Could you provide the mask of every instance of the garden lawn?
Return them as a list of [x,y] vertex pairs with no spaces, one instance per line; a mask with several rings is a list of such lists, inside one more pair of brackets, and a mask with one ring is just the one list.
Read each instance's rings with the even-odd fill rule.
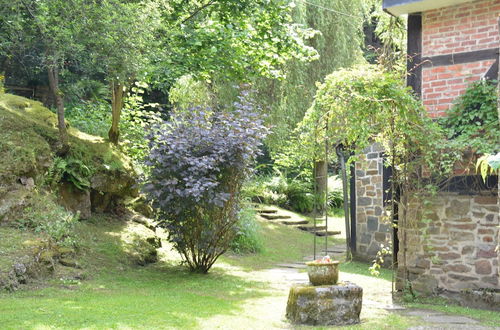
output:
[[[81,273],[86,279],[81,281],[60,276],[47,283],[32,283],[29,288],[10,294],[0,294],[0,329],[77,329],[182,328],[272,329],[292,327],[284,318],[289,286],[294,279],[307,277],[306,273],[275,267],[276,263],[301,260],[302,256],[310,254],[311,235],[285,226],[260,221],[264,237],[264,251],[258,255],[242,256],[231,255],[223,257],[208,275],[191,274],[177,264],[179,259],[168,247],[162,249],[162,262],[144,267],[131,265],[119,234],[125,229],[122,222],[107,218],[95,218],[90,222],[82,223],[79,228],[79,236],[81,240]],[[390,312],[382,308],[390,304],[391,274],[384,270],[379,278],[370,276],[367,264],[355,262],[342,264],[340,277],[362,285],[364,289],[364,301],[361,324],[343,329],[402,329],[422,324],[418,319]],[[460,314],[464,311],[459,308],[452,311]],[[485,315],[484,321],[491,321],[492,317]]]

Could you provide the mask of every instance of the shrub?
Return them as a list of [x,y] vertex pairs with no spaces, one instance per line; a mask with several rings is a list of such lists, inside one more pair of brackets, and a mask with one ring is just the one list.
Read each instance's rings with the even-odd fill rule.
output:
[[260,228],[255,218],[256,214],[254,209],[250,208],[246,208],[241,210],[239,214],[239,218],[236,227],[236,234],[233,240],[230,245],[230,249],[235,252],[239,254],[252,253],[256,253],[262,251],[263,243],[259,233]]
[[302,213],[309,213],[313,211],[315,200],[313,190],[310,183],[302,181],[298,179],[291,179],[280,174],[275,176],[263,176],[257,177],[245,184],[244,190],[245,196],[255,202],[276,205]]
[[343,191],[339,190],[333,190],[328,193],[328,204],[329,208],[334,209],[342,208],[343,206]]
[[93,135],[100,136],[104,138],[107,138],[108,131],[111,125],[111,105],[106,101],[86,101],[82,102],[69,104],[66,109],[66,117],[72,125],[81,131]]
[[168,230],[168,238],[192,271],[206,273],[221,254],[226,252],[236,233],[236,225],[238,218],[241,186],[250,172],[250,166],[256,158],[261,142],[267,131],[256,114],[252,112],[253,106],[245,101],[235,104],[233,112],[214,111],[202,108],[173,113],[170,121],[155,126],[150,137],[150,153],[147,157],[146,165],[151,166],[144,190],[158,212],[160,224]]

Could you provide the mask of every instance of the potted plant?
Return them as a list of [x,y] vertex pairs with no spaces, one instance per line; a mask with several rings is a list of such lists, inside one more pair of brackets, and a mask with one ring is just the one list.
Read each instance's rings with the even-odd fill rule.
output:
[[328,285],[332,285],[337,284],[338,280],[339,272],[338,264],[339,266],[339,261],[333,261],[329,256],[325,256],[321,259],[318,259],[314,261],[306,263],[308,272],[309,280],[313,286]]

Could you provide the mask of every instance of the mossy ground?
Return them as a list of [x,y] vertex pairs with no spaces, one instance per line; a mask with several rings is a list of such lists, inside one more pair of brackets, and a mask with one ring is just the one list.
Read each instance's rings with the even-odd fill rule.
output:
[[15,228],[7,227],[0,227],[0,272],[7,272],[11,270],[14,262],[18,259],[26,255],[30,254],[30,249],[29,245],[22,243],[29,241],[34,241],[37,237],[34,233],[27,231],[22,231]]
[[[0,181],[4,185],[15,180],[22,175],[26,175],[38,178],[44,175],[43,171],[55,155],[55,151],[58,139],[57,120],[55,114],[38,102],[10,94],[0,93]],[[97,170],[103,166],[112,169],[129,171],[132,169],[130,160],[104,139],[81,132],[69,126],[68,130],[71,146],[70,156],[78,159]]]

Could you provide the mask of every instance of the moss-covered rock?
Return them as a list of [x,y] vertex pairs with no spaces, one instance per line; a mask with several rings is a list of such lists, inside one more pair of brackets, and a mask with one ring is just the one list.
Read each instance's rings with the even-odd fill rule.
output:
[[346,325],[359,323],[359,317],[362,305],[362,288],[352,283],[344,282],[337,285],[329,286],[315,286],[299,285],[293,286],[290,290],[286,312],[286,316],[291,322],[299,324],[316,325]]
[[[64,162],[57,163],[55,154],[58,144],[57,118],[55,114],[38,102],[14,95],[2,93],[0,97],[0,199],[10,191],[12,185],[18,184],[22,178],[29,178],[39,188],[45,185],[54,186],[53,180],[59,180],[62,185],[75,183],[64,172]],[[83,179],[90,184],[87,190],[91,191],[93,197],[91,201],[96,204],[93,208],[102,211],[107,211],[128,196],[137,196],[138,192],[135,186],[137,175],[130,160],[114,146],[107,141],[100,137],[89,135],[67,125],[70,143],[70,151],[66,158],[86,169]],[[73,205],[75,198],[60,198],[71,211],[80,208]],[[84,209],[79,210],[83,218],[87,218],[88,208],[86,204]],[[54,172],[59,171],[63,172],[59,177],[54,178]],[[90,202],[88,192],[84,199],[85,203]],[[0,209],[0,214],[8,212]],[[81,205],[80,196],[77,205]]]

